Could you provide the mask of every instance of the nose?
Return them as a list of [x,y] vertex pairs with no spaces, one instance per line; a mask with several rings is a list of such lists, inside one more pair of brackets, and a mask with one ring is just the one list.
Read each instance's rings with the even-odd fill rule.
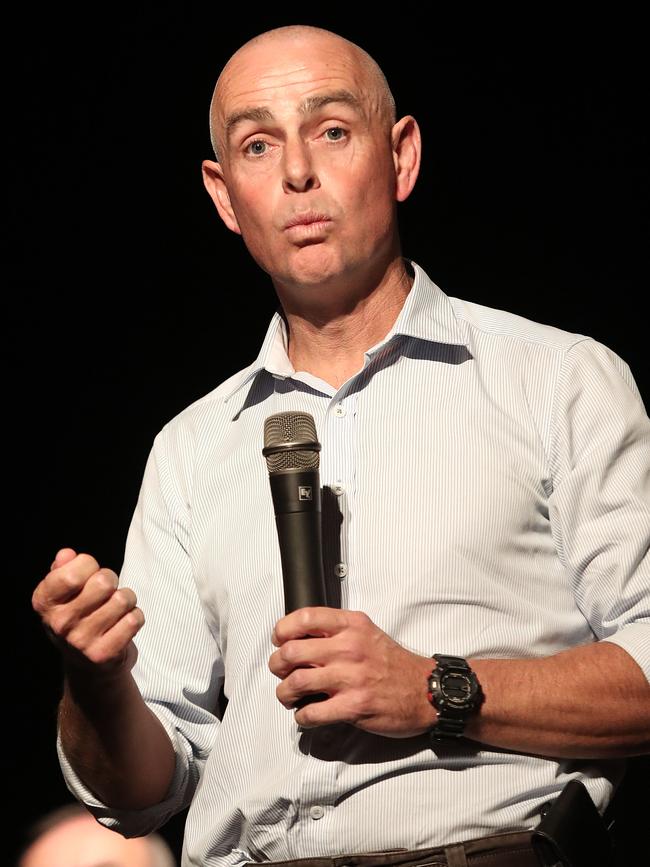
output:
[[320,185],[316,174],[311,153],[307,144],[303,141],[286,141],[283,156],[283,191],[288,192],[306,192]]

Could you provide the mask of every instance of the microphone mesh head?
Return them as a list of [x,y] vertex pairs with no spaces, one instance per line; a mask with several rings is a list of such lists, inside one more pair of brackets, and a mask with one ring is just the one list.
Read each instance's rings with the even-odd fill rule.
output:
[[286,469],[319,469],[319,451],[314,447],[318,444],[314,419],[310,413],[289,411],[275,414],[270,416],[265,420],[264,429],[264,447],[266,448],[288,444],[305,444],[305,449],[298,448],[267,455],[266,460],[269,473],[273,473]]

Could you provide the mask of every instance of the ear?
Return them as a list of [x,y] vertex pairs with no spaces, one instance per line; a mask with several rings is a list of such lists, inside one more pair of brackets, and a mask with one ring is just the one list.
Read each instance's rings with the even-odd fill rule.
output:
[[392,149],[396,175],[395,196],[397,201],[404,201],[410,194],[414,186],[419,173],[421,154],[421,137],[419,127],[414,117],[410,116],[405,116],[394,125],[391,134]]
[[217,209],[220,216],[230,230],[241,235],[241,231],[231,203],[222,167],[220,163],[204,159],[202,163],[202,172],[204,184]]

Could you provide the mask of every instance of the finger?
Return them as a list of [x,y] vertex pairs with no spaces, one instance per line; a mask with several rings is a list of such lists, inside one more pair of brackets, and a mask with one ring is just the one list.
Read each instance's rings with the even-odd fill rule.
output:
[[84,649],[88,647],[96,640],[109,631],[127,615],[136,608],[137,600],[135,593],[129,588],[118,588],[104,604],[85,617],[80,619],[70,630],[68,636],[69,642],[79,649]]
[[86,554],[80,554],[66,563],[50,572],[39,586],[41,602],[45,606],[60,604],[76,596],[81,590],[90,576],[99,570],[99,565],[93,556]]
[[141,609],[135,608],[122,617],[114,626],[102,635],[95,638],[85,651],[86,657],[95,664],[102,665],[119,660],[128,650],[128,645],[144,624],[145,620]]
[[[86,581],[78,595],[70,600],[59,604],[52,605],[41,612],[44,623],[55,635],[64,638],[86,618],[99,609],[115,594],[117,586],[117,576],[109,570],[99,570]],[[135,605],[134,601],[126,610],[130,610]]]
[[61,566],[73,559],[77,556],[76,552],[71,548],[61,548],[57,553],[50,567],[50,571]]
[[343,722],[352,723],[358,721],[359,717],[350,711],[343,696],[335,695],[327,700],[308,703],[294,713],[295,722],[301,727],[307,729],[325,725],[329,725]]
[[268,665],[272,673],[280,678],[286,678],[294,669],[312,666],[322,666],[331,661],[336,651],[334,639],[322,638],[303,638],[287,642],[271,655]]
[[305,607],[292,612],[284,617],[276,623],[272,638],[274,645],[279,647],[287,641],[308,636],[327,636],[335,634],[348,626],[350,612],[343,610],[324,607]]
[[335,683],[336,673],[330,668],[305,668],[296,670],[278,685],[276,689],[276,695],[279,701],[287,708],[292,709],[300,699],[307,695],[318,693],[324,693],[329,696],[335,694],[337,690]]
[[73,610],[77,619],[87,616],[99,608],[113,596],[117,589],[119,582],[117,574],[111,570],[102,568],[93,574],[86,582],[77,596],[67,604]]

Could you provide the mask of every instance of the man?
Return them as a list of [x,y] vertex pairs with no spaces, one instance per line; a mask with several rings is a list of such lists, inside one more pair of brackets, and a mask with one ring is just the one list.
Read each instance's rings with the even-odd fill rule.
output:
[[[271,278],[284,313],[274,317],[257,360],[170,421],[154,439],[119,578],[89,555],[62,548],[34,595],[34,605],[64,655],[66,678],[60,713],[59,756],[70,788],[102,821],[128,835],[146,834],[190,801],[183,864],[223,865],[396,850],[425,850],[427,863],[468,864],[537,864],[528,832],[570,779],[582,780],[602,812],[622,772],[622,759],[650,748],[650,688],[648,551],[650,424],[626,363],[596,341],[448,297],[401,251],[395,209],[412,191],[420,163],[420,134],[414,117],[395,118],[393,99],[380,69],[361,49],[334,34],[307,26],[273,30],[243,45],[222,71],[212,100],[211,125],[217,160],[203,162],[204,182],[222,218]],[[286,409],[312,413],[322,446],[321,481],[336,505],[323,552],[332,606],[301,609],[283,617],[280,559],[261,446],[264,419]],[[303,704],[303,696],[326,692],[327,700]],[[221,685],[229,705],[222,715],[218,701]]]
[[83,808],[78,805],[67,805],[47,815],[33,829],[33,838],[21,856],[18,867],[174,867],[175,861],[169,848],[160,835],[152,834],[146,837],[126,839],[119,834],[108,830],[100,824]]

